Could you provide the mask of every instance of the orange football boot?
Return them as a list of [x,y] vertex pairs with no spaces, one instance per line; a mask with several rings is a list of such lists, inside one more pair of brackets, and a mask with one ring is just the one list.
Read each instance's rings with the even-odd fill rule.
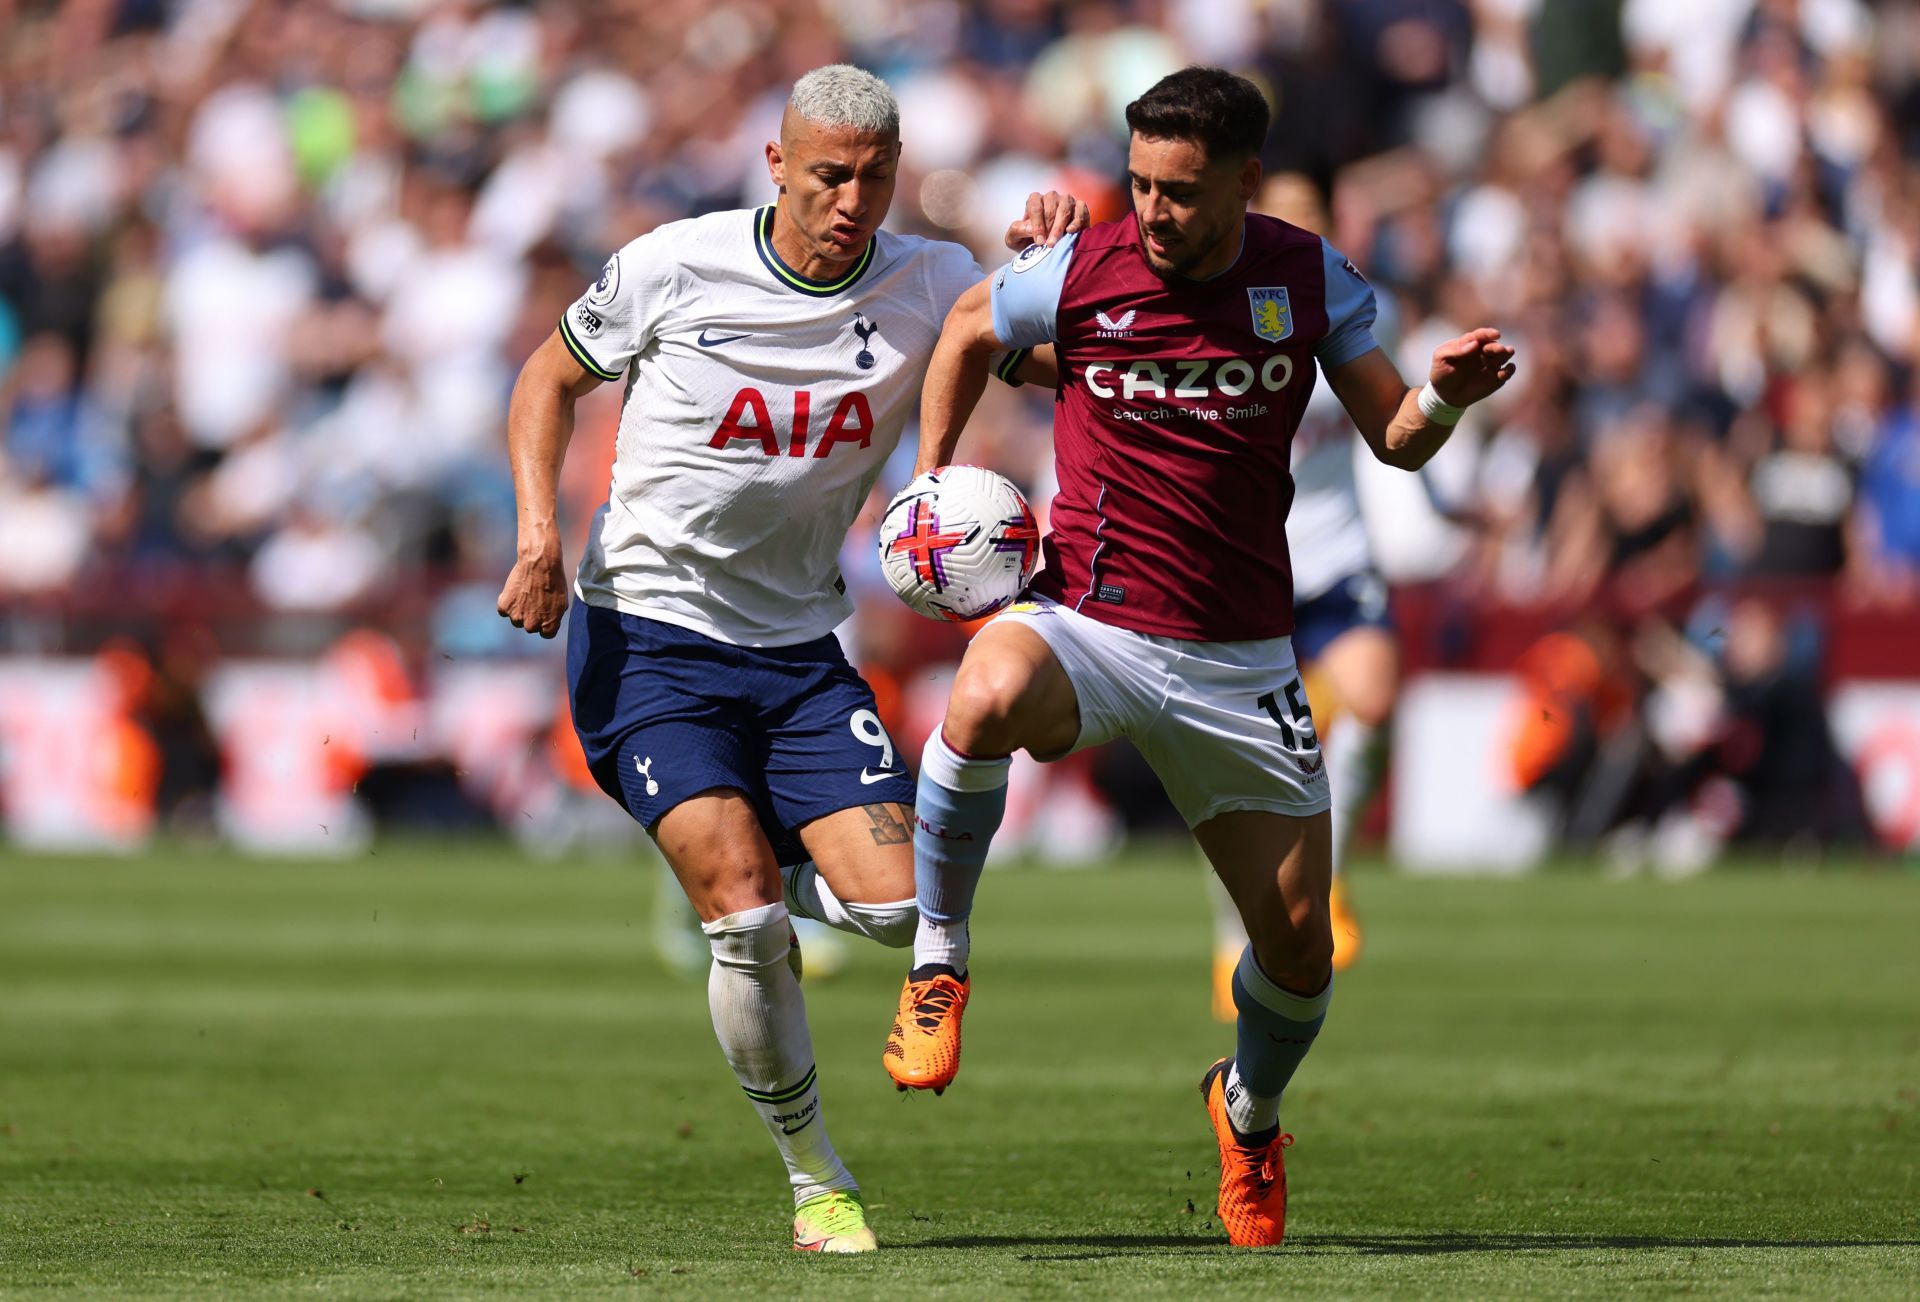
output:
[[1293,1136],[1279,1132],[1271,1142],[1256,1148],[1242,1146],[1230,1125],[1224,1091],[1233,1059],[1224,1057],[1208,1068],[1200,1088],[1216,1138],[1221,1169],[1217,1213],[1228,1234],[1230,1243],[1236,1246],[1273,1246],[1283,1242],[1287,1187],[1283,1151],[1293,1143]]
[[1329,911],[1334,947],[1332,958],[1333,969],[1337,972],[1346,971],[1358,960],[1362,949],[1362,938],[1360,924],[1355,912],[1343,877],[1335,876],[1331,884]]
[[883,1064],[899,1090],[931,1088],[938,1096],[954,1080],[959,1064],[961,1045],[961,1017],[970,993],[970,979],[961,979],[943,970],[922,981],[909,976],[903,987],[897,1012],[883,1055]]

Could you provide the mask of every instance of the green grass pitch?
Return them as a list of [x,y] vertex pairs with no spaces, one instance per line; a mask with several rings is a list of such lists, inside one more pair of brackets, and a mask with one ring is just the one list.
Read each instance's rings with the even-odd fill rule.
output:
[[67,1285],[96,1294],[451,1296],[488,1292],[700,1296],[1612,1296],[1626,1293],[1848,1297],[1920,1294],[1920,878],[1908,871],[1724,872],[1684,883],[1611,882],[1567,872],[1508,882],[1356,877],[1371,948],[1340,985],[1327,1028],[1287,1099],[1292,1197],[1289,1244],[1268,1253],[1229,1249],[1209,1216],[1215,1174],[1196,1080],[1232,1039],[1206,1017],[1207,926],[1197,870],[1185,855],[1137,856],[1110,872],[995,872],[981,892],[965,1070],[944,1098],[897,1096],[878,1063],[903,960],[868,946],[839,977],[807,987],[830,1125],[866,1191],[885,1250],[867,1259],[824,1259],[788,1251],[784,1173],[713,1045],[702,988],[661,974],[647,944],[653,873],[615,864],[528,865],[493,847],[417,850],[389,845],[361,864],[260,864],[177,852],[123,862],[0,861],[0,1294]]

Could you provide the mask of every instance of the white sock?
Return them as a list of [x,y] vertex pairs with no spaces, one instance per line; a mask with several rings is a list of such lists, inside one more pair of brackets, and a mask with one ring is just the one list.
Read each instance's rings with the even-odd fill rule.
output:
[[734,1074],[765,1123],[787,1167],[796,1203],[830,1191],[856,1189],[857,1184],[835,1152],[822,1113],[811,1041],[800,985],[789,966],[790,920],[785,904],[776,903],[728,915],[703,924],[714,958],[709,981],[710,1010],[717,1037]]
[[1327,777],[1331,795],[1330,816],[1333,871],[1339,873],[1345,864],[1347,842],[1356,820],[1366,808],[1377,788],[1382,766],[1380,762],[1385,735],[1373,727],[1359,722],[1352,715],[1344,715],[1323,746]]
[[838,898],[812,861],[807,860],[782,868],[786,904],[793,915],[816,920],[838,930],[866,937],[893,948],[902,948],[912,943],[918,911],[915,898],[883,903],[844,902]]
[[1256,1135],[1278,1124],[1279,1096],[1263,1097],[1254,1095],[1242,1077],[1237,1063],[1230,1069],[1224,1093],[1230,1125],[1241,1135]]
[[913,940],[913,964],[916,969],[930,964],[941,964],[952,968],[955,973],[964,974],[967,970],[969,958],[969,927],[966,921],[951,923],[936,923],[920,914]]

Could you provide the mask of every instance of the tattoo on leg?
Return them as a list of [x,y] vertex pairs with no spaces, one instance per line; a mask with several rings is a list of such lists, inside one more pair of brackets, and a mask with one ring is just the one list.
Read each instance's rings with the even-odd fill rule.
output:
[[908,843],[912,838],[911,828],[894,815],[890,806],[886,804],[870,804],[863,807],[872,823],[870,833],[876,845],[890,845]]

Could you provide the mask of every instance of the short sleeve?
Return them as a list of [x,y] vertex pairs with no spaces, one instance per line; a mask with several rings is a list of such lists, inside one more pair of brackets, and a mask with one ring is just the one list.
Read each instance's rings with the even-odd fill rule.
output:
[[598,280],[563,313],[559,326],[563,341],[577,362],[600,380],[619,380],[628,365],[651,341],[667,300],[672,266],[660,247],[662,241],[653,234],[632,241],[606,262]]
[[992,278],[990,295],[994,332],[1000,343],[1014,349],[1028,349],[1055,339],[1058,306],[1078,235],[1067,235],[1050,248],[1035,244],[1024,250]]
[[1325,308],[1328,320],[1328,331],[1315,347],[1315,356],[1324,369],[1352,361],[1379,346],[1372,332],[1378,311],[1373,290],[1351,261],[1322,238],[1325,293]]
[[[935,258],[931,280],[933,320],[942,321],[962,294],[985,278],[980,266],[971,253],[961,246],[948,244],[941,247],[945,256]],[[990,360],[991,372],[1010,386],[1019,387],[1023,384],[1016,372],[1031,350],[1027,348],[1015,348],[995,353]]]

